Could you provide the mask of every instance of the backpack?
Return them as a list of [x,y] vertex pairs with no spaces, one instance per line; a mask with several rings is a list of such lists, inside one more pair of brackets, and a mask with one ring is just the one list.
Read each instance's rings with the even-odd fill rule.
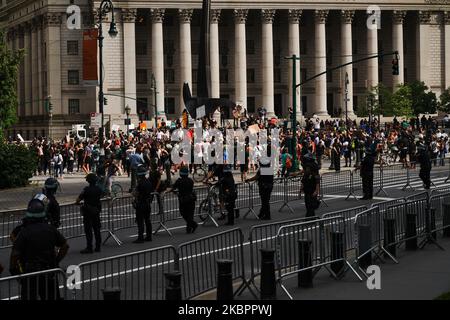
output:
[[286,168],[289,169],[292,167],[292,161],[290,157],[287,157],[286,160]]

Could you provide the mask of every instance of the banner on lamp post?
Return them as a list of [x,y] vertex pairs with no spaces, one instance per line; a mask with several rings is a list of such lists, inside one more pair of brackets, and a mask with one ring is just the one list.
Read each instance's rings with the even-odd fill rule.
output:
[[98,86],[97,61],[97,47],[98,29],[91,29],[83,32],[83,82],[85,86]]

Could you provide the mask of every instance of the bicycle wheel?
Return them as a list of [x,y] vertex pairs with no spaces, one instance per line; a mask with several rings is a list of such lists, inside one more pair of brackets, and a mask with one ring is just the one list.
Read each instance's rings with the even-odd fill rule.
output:
[[113,183],[111,187],[111,195],[113,198],[122,197],[123,195],[123,189],[121,185],[117,183]]
[[198,210],[198,215],[201,221],[205,221],[208,217],[209,210],[208,205],[208,199],[204,199],[200,204]]
[[206,176],[206,172],[203,168],[199,167],[198,166],[195,170],[194,168],[193,179],[196,182],[200,182],[204,180]]

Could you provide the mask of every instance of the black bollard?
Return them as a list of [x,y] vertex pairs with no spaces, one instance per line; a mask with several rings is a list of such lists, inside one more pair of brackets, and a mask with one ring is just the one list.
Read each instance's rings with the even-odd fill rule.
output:
[[[299,265],[299,269],[303,269],[312,266],[312,252],[311,254],[312,241],[305,239],[298,240]],[[299,272],[298,277],[298,287],[309,288],[313,286],[313,275],[312,268],[304,271]]]
[[430,229],[431,235],[434,240],[437,240],[437,232],[432,230],[436,230],[436,209],[434,208],[430,208]]
[[181,273],[179,272],[169,272],[171,273],[166,273],[164,274],[166,279],[166,290],[165,292],[166,296],[166,300],[175,301],[180,301],[181,299]]
[[366,270],[368,266],[372,265],[372,251],[368,252],[372,245],[371,232],[371,226],[369,225],[359,225],[358,242],[358,251],[360,255],[365,253],[366,251],[367,253],[358,259],[358,264],[361,269]]
[[417,250],[418,246],[417,245],[417,240],[416,235],[417,237],[416,224],[416,214],[412,213],[407,213],[406,215],[405,230],[405,238],[407,239],[405,242],[405,250]]
[[450,237],[450,203],[444,203],[442,204],[443,216],[443,228],[444,226],[443,233],[443,237]]
[[217,277],[217,300],[233,300],[232,272],[232,265],[233,261],[226,259],[217,260],[217,268],[218,272]]
[[395,232],[395,219],[393,218],[388,218],[384,219],[384,247],[394,258],[396,255]]
[[104,300],[121,300],[121,289],[118,287],[108,287],[102,290],[103,294]]
[[339,275],[342,271],[344,267],[344,263],[343,259],[344,255],[344,233],[342,232],[331,232],[331,259],[333,260],[337,260],[341,259],[343,260],[331,263],[330,267],[333,272],[337,275]]
[[272,300],[276,299],[276,289],[275,270],[274,255],[275,251],[272,249],[260,249],[261,253],[261,273],[260,296],[260,300]]

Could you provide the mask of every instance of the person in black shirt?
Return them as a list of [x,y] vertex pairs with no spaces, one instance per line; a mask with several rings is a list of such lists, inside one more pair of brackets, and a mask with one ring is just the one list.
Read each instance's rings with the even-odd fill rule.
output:
[[363,195],[362,200],[369,200],[373,198],[373,181],[374,173],[375,155],[371,148],[366,148],[365,155],[361,162],[361,165],[356,169],[360,169],[360,175],[362,179]]
[[[13,244],[10,263],[10,271],[12,275],[35,272],[49,269],[58,268],[59,263],[65,256],[69,248],[66,240],[55,227],[47,223],[45,219],[47,197],[42,194],[38,194],[29,202],[26,214],[27,221],[22,227]],[[37,300],[38,296],[42,300],[55,300],[60,298],[59,293],[58,282],[54,275],[50,274],[46,275],[36,276],[21,279],[21,300]],[[58,247],[58,251],[54,250]]]
[[49,201],[47,208],[47,219],[49,223],[57,228],[60,226],[60,207],[55,197],[56,192],[58,187],[58,181],[53,178],[49,178],[45,181],[44,188],[44,193],[47,197]]
[[422,137],[421,137],[418,143],[417,150],[417,159],[420,164],[420,169],[419,176],[423,182],[424,183],[424,187],[426,190],[430,189],[431,181],[430,175],[431,169],[431,160],[428,149],[424,143]]
[[[136,211],[136,220],[138,228],[138,238],[132,243],[142,243],[145,241],[152,241],[152,227],[150,219],[151,209],[151,202],[153,195],[152,193],[155,191],[154,186],[152,180],[145,177],[148,171],[146,166],[141,164],[137,168],[137,186],[133,192],[135,198],[134,202]],[[146,229],[146,236],[144,239],[144,222]]]
[[230,165],[226,165],[223,170],[223,175],[219,182],[222,190],[224,203],[225,205],[225,209],[227,210],[228,218],[226,225],[234,225],[234,219],[235,211],[234,213],[235,205],[235,201],[237,198],[237,193],[235,181],[233,176],[231,167]]
[[189,176],[189,169],[186,167],[182,167],[180,170],[180,178],[177,179],[172,187],[167,189],[165,192],[176,191],[178,192],[179,205],[180,211],[181,216],[185,219],[186,223],[186,233],[194,233],[198,225],[194,220],[194,216],[196,196],[193,189],[194,188],[194,184],[193,180]]
[[246,182],[249,182],[257,180],[259,189],[259,194],[261,198],[261,207],[260,212],[258,216],[261,220],[271,220],[270,203],[270,198],[273,187],[274,180],[273,169],[270,162],[264,163],[260,161],[259,168],[256,175],[251,178],[246,180]]
[[100,233],[101,226],[100,219],[102,191],[96,184],[98,179],[96,175],[91,173],[86,176],[86,180],[89,184],[89,186],[84,188],[82,192],[76,200],[76,204],[80,204],[83,199],[84,203],[81,207],[81,212],[83,217],[83,221],[87,244],[87,248],[79,252],[83,254],[93,253],[92,247],[93,237],[92,233],[94,233],[96,244],[95,249],[96,253],[100,251],[101,243],[101,231]]
[[304,193],[305,197],[306,217],[310,217],[315,216],[315,210],[320,206],[320,200],[318,200],[318,196],[320,191],[320,181],[319,170],[318,166],[313,157],[311,153],[309,153],[302,157],[303,175],[301,182],[302,183],[301,190]]

